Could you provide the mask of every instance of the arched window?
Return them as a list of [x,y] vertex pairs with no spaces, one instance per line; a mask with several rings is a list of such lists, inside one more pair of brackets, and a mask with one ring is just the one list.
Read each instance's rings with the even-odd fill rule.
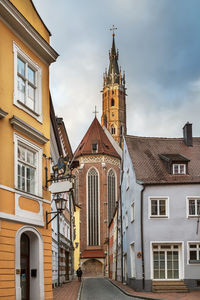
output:
[[94,246],[99,245],[99,214],[98,185],[98,174],[95,168],[91,168],[88,173],[88,179],[87,177],[88,187],[88,205],[87,209],[88,213],[88,243],[90,246]]
[[109,224],[111,220],[112,219],[115,208],[116,202],[116,180],[114,171],[111,169],[108,173],[108,220]]
[[107,127],[107,115],[105,113],[104,118],[104,126]]
[[114,106],[115,104],[115,102],[113,98],[111,100],[111,106]]
[[75,199],[75,203],[78,204],[79,202],[79,193],[78,195],[79,189],[78,191],[79,181],[78,172],[75,173],[74,187]]
[[111,134],[114,135],[115,135],[115,129],[114,125],[111,125]]

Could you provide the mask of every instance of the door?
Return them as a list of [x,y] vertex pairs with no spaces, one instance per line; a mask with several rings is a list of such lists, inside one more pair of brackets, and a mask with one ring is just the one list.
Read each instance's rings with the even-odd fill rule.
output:
[[29,238],[24,232],[21,236],[20,247],[20,253],[21,253],[20,257],[21,273],[21,278],[20,276],[21,282],[21,299],[24,300],[29,300],[30,281],[29,276],[30,271],[29,268],[30,246]]
[[65,261],[66,271],[66,275],[65,278],[66,276],[65,280],[68,281],[69,279],[69,252],[65,251]]
[[156,279],[169,279],[167,280],[179,279],[179,274],[180,266],[179,260],[180,256],[179,251],[180,253],[179,245],[153,245],[153,278]]

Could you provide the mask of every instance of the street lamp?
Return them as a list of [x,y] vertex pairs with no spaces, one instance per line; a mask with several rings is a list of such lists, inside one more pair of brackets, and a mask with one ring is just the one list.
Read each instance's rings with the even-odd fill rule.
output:
[[[53,195],[53,199],[55,202],[56,207],[56,211],[52,212],[47,212],[46,210],[46,229],[48,229],[48,224],[55,218],[60,214],[61,214],[64,209],[65,211],[66,205],[66,201],[67,201],[64,196],[67,194],[65,193],[54,193]],[[50,214],[56,214],[51,218],[48,222],[48,215],[52,215]]]

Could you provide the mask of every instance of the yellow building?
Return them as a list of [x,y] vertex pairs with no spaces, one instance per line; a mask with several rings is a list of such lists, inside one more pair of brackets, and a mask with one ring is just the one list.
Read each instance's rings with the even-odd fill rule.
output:
[[49,43],[50,33],[39,16],[31,0],[0,0],[0,35],[1,39],[0,48],[0,179],[0,299],[18,300],[31,299],[36,300],[45,299],[52,299],[52,249],[51,226],[46,229],[46,211],[50,211],[50,194],[46,186],[45,168],[49,168],[49,161],[45,157],[50,157],[50,141],[49,76],[49,65],[56,60],[58,55]]
[[76,204],[75,207],[74,215],[75,231],[74,249],[74,269],[75,271],[79,268],[80,264],[80,209],[79,205]]

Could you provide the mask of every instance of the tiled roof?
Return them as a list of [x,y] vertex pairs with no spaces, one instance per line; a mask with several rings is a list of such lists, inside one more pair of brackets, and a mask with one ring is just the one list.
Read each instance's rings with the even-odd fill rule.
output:
[[104,258],[105,256],[104,251],[102,250],[84,250],[82,253],[81,258]]
[[[125,138],[129,153],[132,161],[136,176],[137,180],[147,184],[154,184],[177,183],[200,183],[200,137],[193,138],[193,147],[189,147],[185,145],[183,138],[159,138],[130,136],[126,136]],[[185,162],[188,162],[188,174],[182,175],[176,175],[170,174],[165,161],[161,159],[160,155],[165,156],[169,158],[176,158],[177,160],[181,157],[185,159]]]
[[[95,117],[87,132],[75,152],[74,157],[76,158],[82,155],[93,155],[104,154],[120,158],[120,157],[111,143],[105,133],[103,129],[98,121],[96,117]],[[97,151],[95,154],[92,150],[92,144],[97,144]]]

